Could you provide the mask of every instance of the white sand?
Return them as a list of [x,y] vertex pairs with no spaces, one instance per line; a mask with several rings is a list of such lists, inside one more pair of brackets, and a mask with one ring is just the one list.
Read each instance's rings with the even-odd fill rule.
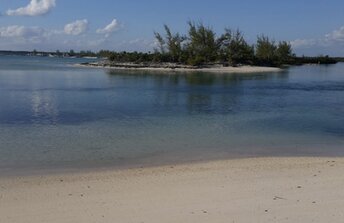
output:
[[179,222],[196,223],[231,223],[246,222],[250,223],[283,222],[303,223],[314,222],[344,222],[344,159],[308,158],[263,158],[222,161],[196,164],[116,171],[110,171],[76,174],[64,174],[58,175],[0,179],[0,223],[80,223],[102,222],[111,223],[175,223]]
[[177,68],[173,69],[169,68],[152,68],[148,67],[142,68],[132,68],[118,67],[100,66],[80,65],[75,65],[82,67],[99,68],[115,70],[119,70],[148,71],[170,72],[199,72],[220,73],[252,73],[273,72],[278,72],[282,71],[282,69],[274,67],[249,66],[233,67],[223,67],[203,68],[195,69],[181,68]]

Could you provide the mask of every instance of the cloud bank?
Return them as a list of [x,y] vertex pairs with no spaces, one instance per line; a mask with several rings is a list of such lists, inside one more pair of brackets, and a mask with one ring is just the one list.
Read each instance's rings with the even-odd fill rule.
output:
[[65,24],[64,30],[65,34],[72,35],[80,35],[86,32],[88,28],[88,20],[86,19],[82,19],[84,20],[77,20],[73,22],[66,25]]
[[323,54],[329,54],[333,55],[342,56],[344,53],[344,26],[342,26],[342,27],[327,34],[322,37],[318,38],[301,39],[297,39],[292,41],[291,42],[292,47],[294,48],[296,52],[304,54],[318,55]]
[[42,36],[47,32],[42,28],[38,27],[28,27],[13,25],[14,26],[2,27],[0,29],[0,37],[9,38],[17,37],[22,38],[28,38]]
[[107,49],[121,51],[123,50],[128,51],[151,51],[154,47],[154,39],[128,39],[121,41],[114,37],[108,38],[122,27],[121,23],[115,19],[109,24],[104,27],[90,31],[89,30],[89,23],[87,19],[81,19],[67,24],[57,29],[34,26],[11,25],[2,27],[0,27],[0,49],[17,50],[34,50],[32,49],[52,51],[58,49],[67,51],[71,49],[78,50],[93,50],[95,51],[103,49]]
[[52,8],[54,8],[56,5],[56,0],[31,0],[29,4],[27,6],[12,10],[12,9],[7,10],[6,14],[10,16],[37,16],[46,14],[50,12]]
[[304,47],[323,46],[321,47],[330,46],[340,45],[344,44],[344,25],[337,30],[332,31],[332,32],[327,34],[320,38],[302,39],[297,39],[293,41],[291,41],[292,46],[296,48]]

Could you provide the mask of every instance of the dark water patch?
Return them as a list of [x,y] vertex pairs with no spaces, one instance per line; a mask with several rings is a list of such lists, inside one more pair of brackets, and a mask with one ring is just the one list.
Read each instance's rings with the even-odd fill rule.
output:
[[309,91],[313,92],[326,91],[344,91],[344,82],[334,82],[330,83],[326,82],[328,83],[318,83],[314,84],[314,83],[301,84],[297,83],[285,84],[274,84],[270,85],[258,86],[251,87],[251,89],[261,89],[272,90],[285,91],[283,90],[292,91]]
[[[344,140],[344,127],[334,127],[330,126],[332,127],[325,128],[325,132],[329,133],[328,134],[340,137],[343,137]],[[344,120],[341,121],[344,123]]]

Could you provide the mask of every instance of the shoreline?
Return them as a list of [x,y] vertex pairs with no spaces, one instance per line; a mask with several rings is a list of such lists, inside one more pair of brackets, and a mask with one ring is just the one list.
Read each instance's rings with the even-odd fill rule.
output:
[[123,222],[198,222],[301,222],[339,222],[343,218],[344,196],[343,182],[344,158],[330,158],[283,157],[279,158],[248,158],[197,163],[119,170],[88,171],[88,172],[0,178],[0,222],[24,222],[28,223],[45,222]]
[[141,71],[149,71],[154,72],[154,71],[171,73],[172,72],[178,73],[185,72],[197,72],[220,73],[229,74],[236,73],[240,73],[244,74],[249,73],[254,73],[275,72],[279,72],[283,71],[283,69],[275,67],[252,66],[228,67],[219,66],[199,68],[189,67],[176,67],[175,68],[173,64],[171,68],[167,65],[164,67],[157,67],[153,66],[151,67],[147,66],[143,67],[138,66],[138,67],[133,66],[130,64],[121,64],[116,66],[112,66],[104,64],[98,63],[89,63],[87,64],[75,64],[74,66],[80,67],[93,68],[105,69],[116,70]]
[[237,156],[204,158],[200,158],[176,161],[176,160],[165,161],[150,163],[149,160],[134,164],[133,163],[127,164],[115,164],[111,162],[101,163],[76,164],[53,165],[22,166],[18,168],[11,166],[0,168],[0,179],[13,178],[29,178],[43,176],[73,175],[81,175],[87,173],[119,172],[125,171],[161,168],[173,166],[190,166],[221,162],[237,162],[241,160],[276,159],[288,159],[292,158],[307,159],[317,158],[322,159],[334,159],[339,157],[337,156],[318,156],[300,155],[294,156],[284,155],[276,156],[272,155],[266,156],[254,156],[256,155],[248,156],[245,155],[241,156]]
[[[0,179],[13,178],[23,178],[21,177],[29,178],[43,176],[71,175],[75,174],[80,175],[87,173],[117,172],[124,171],[136,170],[141,169],[146,169],[161,168],[173,166],[198,165],[210,163],[220,162],[227,161],[244,160],[251,159],[261,159],[265,156],[231,156],[224,158],[203,158],[187,160],[179,161],[166,161],[150,163],[146,161],[136,164],[130,164],[116,165],[112,163],[100,164],[101,163],[93,164],[79,164],[77,165],[69,164],[54,166],[49,165],[37,166],[21,166],[20,168],[14,169],[14,166],[10,167],[0,168]],[[287,158],[290,156],[268,156],[267,158]],[[309,156],[299,156],[305,158],[309,158]]]

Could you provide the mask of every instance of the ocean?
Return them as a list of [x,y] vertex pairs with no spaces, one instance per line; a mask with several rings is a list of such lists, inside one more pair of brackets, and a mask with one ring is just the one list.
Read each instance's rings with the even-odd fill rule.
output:
[[84,59],[72,59],[12,56],[0,56],[0,175],[71,170],[84,170],[90,168],[125,168],[162,165],[223,159],[271,156],[344,156],[344,63],[326,66],[308,65],[288,68],[282,72],[272,73],[231,74],[193,73],[167,73],[136,71],[115,71],[74,66],[74,64],[88,61]]

